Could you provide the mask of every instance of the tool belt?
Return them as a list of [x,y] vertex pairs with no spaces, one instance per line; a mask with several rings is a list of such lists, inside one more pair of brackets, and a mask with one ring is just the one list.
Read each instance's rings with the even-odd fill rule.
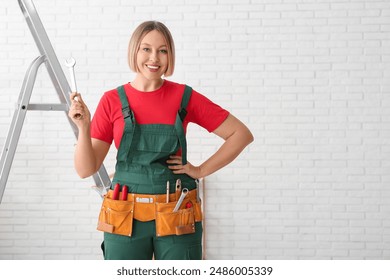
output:
[[173,212],[180,195],[178,192],[169,194],[169,202],[167,203],[167,195],[163,194],[159,195],[140,194],[130,193],[127,196],[127,200],[116,200],[112,199],[113,191],[111,190],[105,195],[99,215],[97,230],[121,235],[132,236],[132,231],[133,219],[144,222],[156,220],[156,236],[179,235],[195,233],[195,222],[200,222],[202,219],[201,205],[200,201],[197,197],[197,189],[189,191],[176,212]]

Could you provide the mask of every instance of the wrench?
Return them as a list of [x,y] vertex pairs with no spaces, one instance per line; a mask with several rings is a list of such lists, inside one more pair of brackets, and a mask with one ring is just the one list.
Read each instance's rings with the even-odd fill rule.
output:
[[75,59],[72,57],[68,59],[66,59],[66,65],[69,69],[69,71],[71,82],[71,91],[73,92],[77,92],[77,87],[75,78],[75,74],[74,67],[76,63]]
[[179,195],[181,192],[181,180],[179,179],[176,180],[175,189],[175,197],[177,201],[179,197]]
[[[69,69],[70,78],[71,82],[71,91],[73,92],[77,92],[77,87],[76,83],[74,67],[76,63],[75,59],[72,57],[70,58],[65,60],[65,64]],[[74,117],[76,119],[81,119],[83,115],[79,114],[75,114]],[[75,100],[78,101],[76,98],[77,97],[76,95]]]
[[177,212],[179,209],[184,199],[188,193],[189,192],[187,188],[184,188],[181,193],[181,195],[176,204],[175,207],[172,212]]

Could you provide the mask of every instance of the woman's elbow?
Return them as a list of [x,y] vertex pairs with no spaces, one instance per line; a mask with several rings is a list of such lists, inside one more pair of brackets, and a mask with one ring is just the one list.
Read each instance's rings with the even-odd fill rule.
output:
[[254,137],[252,133],[248,130],[249,135],[248,136],[248,144],[252,143],[254,141]]
[[76,171],[78,175],[81,179],[85,179],[91,176],[97,172],[97,170],[87,169],[80,169],[76,168]]
[[242,140],[243,138],[246,144],[246,146],[248,145],[254,141],[254,137],[250,130],[245,126],[245,127],[242,132],[241,134]]
[[85,179],[91,176],[92,175],[93,175],[93,173],[91,174],[86,172],[77,172],[78,175],[81,179]]

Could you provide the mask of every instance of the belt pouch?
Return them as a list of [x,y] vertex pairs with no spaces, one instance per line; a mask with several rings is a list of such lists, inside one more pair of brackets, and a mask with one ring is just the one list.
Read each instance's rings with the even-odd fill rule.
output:
[[113,200],[106,196],[103,201],[101,209],[99,216],[97,229],[101,231],[127,236],[131,236],[132,232],[134,206],[133,202],[118,200]]
[[[158,236],[177,235],[190,234],[195,232],[195,217],[194,208],[192,207],[184,209],[180,209],[176,212],[172,212],[177,202],[172,202],[170,203],[156,203],[156,235]],[[184,205],[190,200],[184,200],[182,205]]]
[[202,221],[202,213],[201,202],[196,201],[198,202],[193,202],[194,212],[195,221],[198,222]]

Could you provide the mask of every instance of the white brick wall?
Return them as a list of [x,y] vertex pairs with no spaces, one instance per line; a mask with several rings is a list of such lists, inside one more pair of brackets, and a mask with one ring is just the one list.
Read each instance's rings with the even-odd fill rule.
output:
[[[77,77],[78,87],[93,112],[103,91],[131,80],[133,76],[126,64],[126,50],[130,34],[141,21],[152,19],[161,20],[169,26],[175,39],[177,50],[177,68],[172,80],[189,84],[229,110],[247,124],[255,135],[255,142],[230,166],[207,178],[207,258],[212,259],[388,259],[390,255],[390,32],[390,1],[369,0],[324,0],[320,1],[278,0],[137,1],[113,0],[109,1],[75,0],[69,1],[35,0],[36,6],[60,61],[72,55],[77,59]],[[94,183],[91,179],[79,180],[73,169],[73,135],[62,113],[48,112],[28,112],[27,117],[0,210],[0,259],[102,259],[99,246],[103,235],[95,230],[100,198],[88,187]],[[0,1],[0,132],[0,146],[3,146],[26,69],[38,52],[16,1]],[[206,158],[221,144],[220,140],[193,125],[189,127],[189,159],[195,164]],[[45,70],[40,70],[31,102],[56,102],[57,98]],[[115,151],[111,151],[105,163],[109,171],[113,171]]]

